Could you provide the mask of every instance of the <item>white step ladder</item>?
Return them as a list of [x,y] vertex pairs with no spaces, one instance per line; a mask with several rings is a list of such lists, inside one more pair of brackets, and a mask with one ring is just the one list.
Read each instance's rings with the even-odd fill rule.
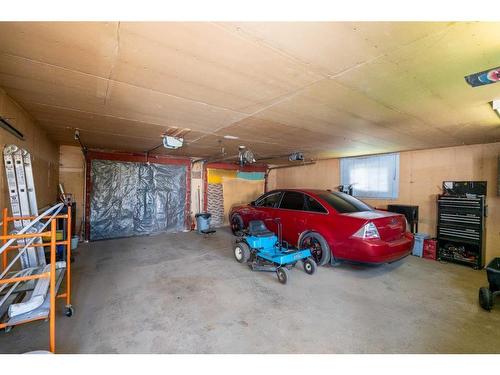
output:
[[[12,212],[12,217],[33,216],[38,216],[38,211],[30,153],[14,145],[6,145],[3,150],[6,173]],[[21,256],[21,263],[23,268],[29,268],[43,266],[46,264],[44,252],[42,245],[37,247],[31,247]],[[14,232],[20,231],[23,227],[29,224],[30,220],[14,220]],[[25,245],[25,240],[19,240],[18,245]],[[40,244],[42,239],[38,238],[33,244]]]
[[[31,156],[29,152],[23,149],[23,161],[25,172],[26,183],[29,203],[30,211],[30,216],[38,217],[38,208],[36,196],[35,186],[31,160]],[[44,248],[43,246],[36,246],[36,252],[38,260],[38,265],[42,266],[46,265],[46,262]],[[42,242],[41,238],[36,238],[33,244],[41,244]]]
[[[67,262],[62,261],[47,265],[41,237],[32,237],[18,240],[19,252],[0,273],[0,279],[10,279],[44,275],[46,276],[28,280],[19,280],[15,282],[0,284],[0,316],[6,316],[6,321],[1,323],[8,329],[14,325],[42,318],[48,317],[51,312],[51,293],[57,293],[66,272]],[[63,203],[59,203],[49,208],[39,215],[30,153],[15,145],[6,145],[3,151],[5,168],[11,206],[14,229],[11,233],[28,234],[35,234],[43,232],[50,225],[55,224],[56,217],[63,208]],[[0,255],[16,242],[14,238],[0,245]],[[54,289],[51,289],[50,280],[47,276],[51,271],[53,265],[55,275],[48,275],[55,279]],[[73,310],[68,301],[65,312],[66,316],[72,316]],[[19,260],[21,264],[20,269],[15,266]],[[69,294],[65,296],[69,299]]]

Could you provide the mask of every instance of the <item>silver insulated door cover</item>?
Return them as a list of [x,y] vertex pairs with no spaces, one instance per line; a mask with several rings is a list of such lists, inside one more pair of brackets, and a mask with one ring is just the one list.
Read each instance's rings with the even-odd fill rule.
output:
[[95,240],[153,234],[153,233],[182,231],[185,227],[186,187],[186,166],[176,165],[154,164],[100,160],[92,160],[91,169],[91,179],[92,183],[90,209],[90,239]]

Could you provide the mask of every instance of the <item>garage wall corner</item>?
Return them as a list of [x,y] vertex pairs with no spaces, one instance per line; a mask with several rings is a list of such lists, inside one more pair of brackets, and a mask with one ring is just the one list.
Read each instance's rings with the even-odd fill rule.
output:
[[[24,135],[24,140],[20,140],[3,129],[0,129],[0,143],[3,147],[8,144],[14,144],[29,151],[31,154],[37,199],[39,208],[50,205],[57,201],[57,187],[59,180],[59,158],[58,145],[49,138],[46,133],[17,102],[10,97],[4,90],[0,88],[0,116],[7,119],[10,123]],[[5,169],[2,167],[0,171],[0,207],[8,207],[10,213],[10,203],[8,195],[7,181],[5,175]]]

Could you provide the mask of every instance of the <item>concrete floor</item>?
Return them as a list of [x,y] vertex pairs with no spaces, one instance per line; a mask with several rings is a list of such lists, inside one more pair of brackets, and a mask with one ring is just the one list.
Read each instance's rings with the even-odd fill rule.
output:
[[[500,352],[500,300],[492,313],[481,311],[477,301],[478,288],[486,283],[485,272],[413,257],[409,257],[395,264],[366,268],[344,264],[336,267],[321,267],[314,276],[306,275],[300,267],[291,271],[291,279],[286,286],[279,284],[274,274],[253,272],[233,259],[232,250],[233,238],[225,227],[207,240],[195,233],[164,234],[150,237],[112,240],[80,245],[74,268],[74,298],[75,314],[71,319],[62,315],[62,302],[58,309],[57,330],[57,352],[62,353],[481,353]],[[17,327],[9,333],[0,332],[0,353],[17,353],[48,348],[48,324],[44,321]]]

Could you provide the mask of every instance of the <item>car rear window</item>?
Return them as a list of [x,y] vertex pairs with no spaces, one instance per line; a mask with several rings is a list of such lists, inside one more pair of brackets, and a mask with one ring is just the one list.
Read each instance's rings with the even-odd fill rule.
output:
[[322,192],[317,195],[324,200],[334,209],[339,213],[350,213],[366,211],[372,211],[373,208],[361,201],[347,194],[339,192]]

